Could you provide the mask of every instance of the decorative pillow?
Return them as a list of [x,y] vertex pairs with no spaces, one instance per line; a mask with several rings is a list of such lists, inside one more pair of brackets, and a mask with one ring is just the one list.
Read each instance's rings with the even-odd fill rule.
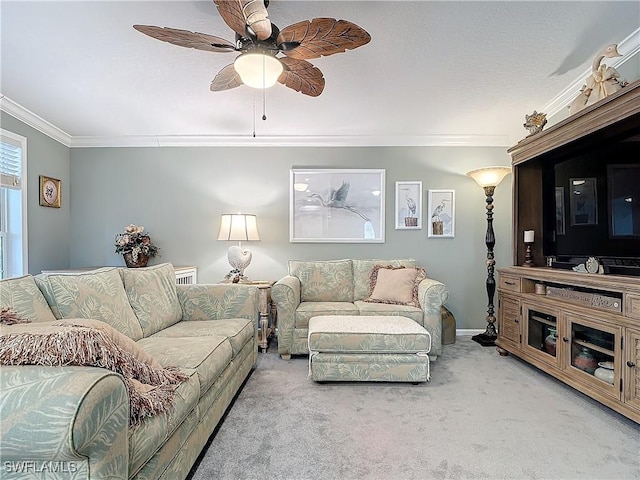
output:
[[390,260],[378,259],[353,259],[354,295],[354,300],[361,300],[370,295],[371,291],[371,281],[370,279],[373,268],[377,265],[398,267],[403,266],[408,268],[412,268],[416,267],[416,260],[408,258],[406,259],[394,259]]
[[40,277],[41,282],[45,284],[50,303],[60,319],[79,318],[90,318],[103,321],[134,340],[138,340],[143,337],[143,332],[139,322],[130,304],[124,289],[123,283],[116,267],[98,269],[93,271],[73,274],[48,274]]
[[8,279],[0,280],[0,305],[3,308],[10,308],[12,312],[23,318],[27,318],[34,322],[45,321],[52,321],[56,319],[47,301],[36,283],[35,278],[30,275],[20,277],[16,277]]
[[175,275],[173,267],[169,262],[156,266],[144,268],[121,268],[120,272],[128,300],[142,328],[143,334],[147,337],[178,322],[182,319],[182,310],[177,296]]
[[84,319],[87,326],[78,326],[83,320],[72,319],[0,327],[0,365],[86,366],[101,367],[123,375],[130,400],[130,425],[137,425],[146,417],[159,413],[165,413],[173,407],[175,386],[189,377],[175,367],[161,367],[155,359],[150,364],[141,359],[150,358],[149,354],[143,351],[137,344],[107,325],[93,324]]
[[418,294],[418,286],[421,281],[426,278],[426,271],[422,268],[390,267],[388,266],[378,265],[373,268],[371,275],[371,292],[370,296],[364,299],[365,302],[395,304],[419,307]]

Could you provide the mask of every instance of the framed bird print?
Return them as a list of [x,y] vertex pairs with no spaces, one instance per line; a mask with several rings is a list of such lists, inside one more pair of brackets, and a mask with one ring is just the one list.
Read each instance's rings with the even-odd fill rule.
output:
[[384,243],[385,209],[385,169],[319,169],[293,168],[290,172],[290,242],[323,243]]
[[61,180],[46,176],[40,175],[39,178],[40,191],[39,196],[39,205],[48,207],[59,208],[61,207]]
[[454,238],[455,234],[455,190],[428,190],[428,237],[435,238]]
[[411,229],[415,230],[422,229],[422,181],[398,181],[395,185],[395,229]]

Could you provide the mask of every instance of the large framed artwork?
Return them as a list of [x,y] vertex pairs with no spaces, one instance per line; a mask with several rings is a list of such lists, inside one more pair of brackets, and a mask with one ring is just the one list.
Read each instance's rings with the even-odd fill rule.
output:
[[428,237],[439,238],[453,238],[455,235],[455,190],[441,190],[428,190],[428,212],[429,218],[428,233]]
[[394,185],[396,186],[395,197],[395,229],[422,229],[422,181],[399,181]]
[[385,169],[303,169],[293,168],[290,173],[290,242],[325,243],[384,243],[385,207]]

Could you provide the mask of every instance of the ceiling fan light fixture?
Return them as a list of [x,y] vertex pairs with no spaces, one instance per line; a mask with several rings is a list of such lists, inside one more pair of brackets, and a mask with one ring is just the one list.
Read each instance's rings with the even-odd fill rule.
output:
[[283,65],[278,59],[271,55],[263,53],[250,52],[252,53],[244,53],[237,57],[234,63],[234,68],[240,76],[244,84],[250,87],[260,89],[272,87],[278,80],[283,71]]

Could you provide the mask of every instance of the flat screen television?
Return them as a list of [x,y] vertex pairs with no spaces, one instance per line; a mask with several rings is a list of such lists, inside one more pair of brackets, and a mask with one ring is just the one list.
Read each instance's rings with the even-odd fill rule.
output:
[[543,172],[543,251],[545,256],[552,259],[552,266],[558,268],[572,268],[590,257],[597,257],[605,269],[605,273],[640,276],[640,127],[620,135],[595,138],[555,151],[553,157],[545,158]]

